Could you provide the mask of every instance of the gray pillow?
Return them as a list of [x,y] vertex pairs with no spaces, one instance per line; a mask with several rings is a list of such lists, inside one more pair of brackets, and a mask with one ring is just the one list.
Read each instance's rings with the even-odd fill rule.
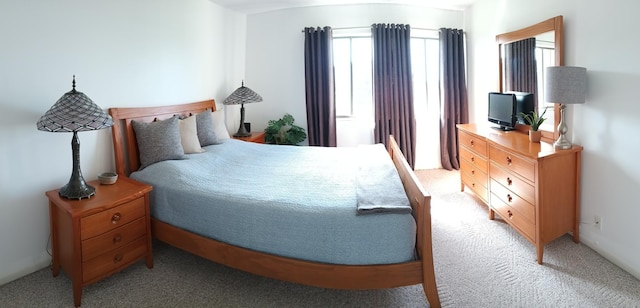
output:
[[210,111],[206,110],[206,111],[200,113],[196,115],[196,121],[198,138],[201,146],[205,146],[215,144],[219,144],[220,142],[217,137],[214,130],[213,124],[212,115]]
[[179,126],[179,117],[175,116],[169,119],[147,123],[143,122],[132,121],[132,125],[136,136],[140,158],[141,165],[139,171],[154,163],[166,160],[183,159],[187,158],[182,147]]

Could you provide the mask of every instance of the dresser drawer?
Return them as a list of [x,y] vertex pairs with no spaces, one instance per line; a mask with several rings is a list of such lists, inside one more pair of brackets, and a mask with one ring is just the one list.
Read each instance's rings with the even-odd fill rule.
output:
[[466,173],[470,176],[476,178],[483,183],[484,183],[484,186],[487,186],[487,181],[488,179],[486,171],[482,170],[475,165],[474,165],[466,160],[462,159],[461,161],[460,159],[460,171]]
[[146,234],[146,223],[144,218],[139,218],[139,219],[106,233],[89,239],[82,242],[82,260],[87,261],[101,254],[123,246]]
[[145,216],[145,205],[144,198],[138,198],[113,208],[82,218],[80,222],[81,234],[81,239],[84,240],[112,230],[135,220]]
[[505,203],[498,197],[492,191],[490,203],[492,208],[507,222],[517,230],[530,241],[535,243],[535,225],[527,219],[523,217],[523,215]]
[[486,202],[488,201],[487,178],[486,174],[483,175],[482,172],[478,172],[473,176],[472,176],[465,172],[461,170],[460,174],[462,183],[468,187],[483,200]]
[[131,243],[120,248],[100,255],[86,262],[83,262],[82,268],[83,282],[86,283],[92,280],[100,277],[108,273],[116,270],[144,256],[147,252],[147,240],[145,235]]
[[487,142],[483,139],[467,133],[463,131],[459,131],[459,145],[464,146],[474,151],[482,156],[487,157]]
[[479,155],[465,148],[461,148],[460,150],[461,164],[463,159],[464,160],[466,161],[471,165],[487,174],[488,169],[487,165],[488,166],[486,158]]
[[528,180],[535,183],[535,166],[534,162],[525,159],[519,156],[509,153],[491,145],[490,150],[490,161],[495,162],[501,166],[505,167],[506,169],[516,173]]
[[535,223],[535,209],[534,205],[528,202],[519,196],[496,181],[492,179],[490,183],[490,188],[492,195],[492,203],[495,198],[496,197],[509,206],[521,214],[523,218],[527,220],[533,224]]
[[492,163],[489,165],[490,171],[490,178],[498,182],[524,199],[530,203],[535,204],[535,187],[523,180],[519,177],[515,176],[497,165],[498,164]]

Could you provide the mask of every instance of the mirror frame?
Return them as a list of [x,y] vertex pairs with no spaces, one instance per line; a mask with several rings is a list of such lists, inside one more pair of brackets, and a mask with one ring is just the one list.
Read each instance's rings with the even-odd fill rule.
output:
[[[498,50],[498,78],[499,91],[503,93],[503,66],[501,50],[503,45],[509,43],[536,36],[547,32],[554,31],[554,39],[555,61],[556,66],[564,66],[563,35],[563,16],[559,15],[536,24],[517,30],[497,35],[496,39]],[[543,141],[552,142],[559,137],[559,133],[557,129],[560,121],[560,111],[559,104],[554,104],[554,131],[547,131],[541,130]],[[527,131],[529,126],[518,124],[516,128],[520,131]],[[538,105],[536,101],[536,109]]]

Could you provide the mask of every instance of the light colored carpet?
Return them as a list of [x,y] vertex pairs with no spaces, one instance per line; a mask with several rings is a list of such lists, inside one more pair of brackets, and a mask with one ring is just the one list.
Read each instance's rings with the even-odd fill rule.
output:
[[[536,264],[535,247],[500,220],[489,221],[487,208],[470,193],[460,191],[459,176],[457,171],[426,170],[416,172],[426,188],[432,194],[433,242],[436,275],[441,302],[444,307],[640,307],[640,281],[609,262],[586,246],[573,243],[568,235],[545,246],[544,265]],[[420,285],[386,290],[356,291],[344,291],[315,288],[259,277],[221,266],[158,242],[154,242],[154,268],[150,270],[140,263],[84,289],[82,307],[429,307]],[[48,267],[0,287],[0,307],[73,307],[71,281],[63,274],[53,279]]]

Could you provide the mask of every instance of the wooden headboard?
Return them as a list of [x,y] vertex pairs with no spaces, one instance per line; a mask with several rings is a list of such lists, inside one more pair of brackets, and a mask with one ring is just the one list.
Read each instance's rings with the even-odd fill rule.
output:
[[109,113],[113,119],[112,134],[116,171],[120,175],[127,176],[132,172],[138,170],[140,164],[138,147],[131,120],[135,120],[139,122],[149,122],[166,119],[175,115],[186,116],[193,115],[206,110],[216,111],[215,99],[185,104],[153,107],[127,108],[110,108]]

